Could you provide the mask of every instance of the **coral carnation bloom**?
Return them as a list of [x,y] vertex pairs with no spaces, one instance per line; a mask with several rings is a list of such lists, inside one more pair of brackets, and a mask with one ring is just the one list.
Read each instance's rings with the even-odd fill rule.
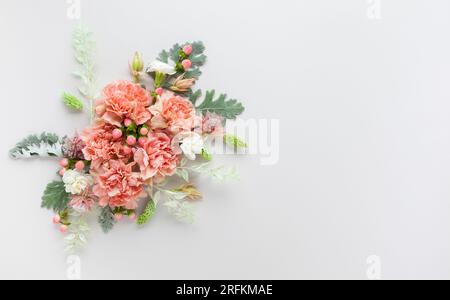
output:
[[127,209],[137,209],[137,200],[143,192],[143,181],[139,174],[132,171],[132,169],[135,163],[126,164],[120,160],[111,160],[108,165],[103,165],[97,172],[95,177],[96,183],[93,188],[93,192],[99,199],[99,205],[104,207],[108,205],[113,208],[116,207],[124,207]]
[[177,96],[170,92],[165,92],[162,96],[158,97],[156,104],[151,107],[150,110],[154,116],[151,121],[151,125],[153,129],[168,129],[175,134],[185,130],[190,131],[194,127],[195,119],[195,110],[191,102],[187,99],[183,97]]
[[147,108],[151,102],[149,93],[139,85],[126,81],[118,81],[105,87],[101,98],[97,101],[95,110],[99,117],[106,122],[115,126],[120,127],[123,122],[126,118],[130,119],[139,125],[143,124],[151,118],[151,114]]
[[134,157],[135,161],[140,167],[142,179],[147,180],[153,177],[157,180],[161,180],[166,176],[170,176],[175,173],[178,161],[178,157],[171,148],[171,139],[164,133],[160,132],[158,133],[151,133],[142,148],[138,149],[135,153]]

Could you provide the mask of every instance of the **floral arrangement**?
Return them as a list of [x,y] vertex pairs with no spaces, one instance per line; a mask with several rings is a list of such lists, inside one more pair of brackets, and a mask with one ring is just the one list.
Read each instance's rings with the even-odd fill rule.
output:
[[94,60],[95,44],[87,27],[78,26],[73,35],[73,44],[76,60],[81,68],[73,74],[82,82],[78,88],[80,97],[68,92],[62,94],[62,101],[68,108],[79,111],[88,110],[91,124],[80,133],[70,137],[60,137],[52,133],[28,136],[9,152],[13,158],[47,157],[59,158],[58,179],[48,184],[42,198],[42,207],[55,211],[53,221],[65,236],[67,250],[73,251],[86,244],[89,230],[88,216],[96,216],[104,232],[108,232],[121,220],[128,219],[142,226],[151,220],[158,207],[163,206],[180,221],[194,222],[193,201],[203,197],[191,181],[192,173],[208,175],[219,181],[237,178],[234,168],[211,166],[212,157],[207,146],[219,141],[236,149],[247,145],[236,136],[225,134],[225,120],[234,119],[244,111],[242,104],[223,95],[216,96],[214,91],[207,92],[202,102],[202,92],[192,90],[201,73],[200,69],[206,62],[205,49],[202,42],[177,44],[168,51],[162,51],[157,59],[146,66],[141,53],[136,53],[129,64],[132,80],[120,80],[107,85],[97,93]]

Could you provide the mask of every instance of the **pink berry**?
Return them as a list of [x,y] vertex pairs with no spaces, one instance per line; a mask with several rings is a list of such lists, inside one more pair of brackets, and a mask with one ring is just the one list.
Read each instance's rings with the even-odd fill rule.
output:
[[161,96],[163,94],[164,90],[164,89],[160,87],[156,89],[155,92],[157,95]]
[[148,128],[144,127],[143,126],[140,130],[140,134],[144,136],[146,136],[149,132]]
[[127,119],[124,120],[124,125],[127,127],[131,126],[133,122],[132,121],[132,120],[127,118]]
[[141,147],[144,147],[147,141],[147,138],[143,137],[142,137],[138,139],[138,142]]
[[65,158],[61,160],[59,164],[60,164],[60,166],[64,168],[68,166],[69,164],[69,160],[66,158]]
[[118,213],[114,215],[115,220],[118,222],[122,220],[123,219],[123,215]]
[[61,219],[62,218],[58,215],[55,215],[52,220],[54,224],[56,224],[60,223]]
[[126,155],[127,155],[131,154],[132,150],[131,148],[125,145],[123,148],[123,150],[125,154]]
[[183,47],[183,51],[186,55],[190,55],[192,53],[193,49],[192,45],[187,45]]
[[68,226],[66,225],[61,225],[59,229],[60,232],[63,233],[63,234],[67,232],[68,228]]
[[84,162],[82,161],[78,161],[75,165],[75,169],[78,171],[80,171],[84,170],[85,166]]
[[116,129],[113,130],[112,134],[114,139],[116,139],[116,140],[122,137],[122,132],[121,130],[116,128]]
[[135,145],[136,143],[136,139],[135,137],[130,135],[130,136],[127,137],[127,144],[131,146]]
[[135,221],[137,219],[137,215],[135,213],[131,213],[129,216],[129,219],[133,221]]
[[64,175],[66,171],[66,169],[64,168],[60,170],[59,173],[60,176],[64,176]]
[[181,63],[184,69],[185,70],[189,70],[191,68],[192,64],[192,62],[188,59],[186,59],[181,62],[183,63]]

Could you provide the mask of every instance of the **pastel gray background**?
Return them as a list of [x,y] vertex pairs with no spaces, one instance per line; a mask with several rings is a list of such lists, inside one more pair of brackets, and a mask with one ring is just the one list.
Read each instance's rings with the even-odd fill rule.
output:
[[[367,257],[377,255],[381,258],[383,279],[450,279],[450,17],[450,2],[446,0],[382,0],[381,20],[368,19],[366,0],[246,0],[211,1],[205,0],[140,1],[82,0],[82,19],[94,32],[98,47],[97,62],[101,86],[115,79],[128,78],[127,61],[135,50],[141,50],[148,61],[177,41],[203,40],[207,46],[209,60],[199,84],[202,89],[216,88],[242,100],[247,108],[244,118],[280,119],[280,162],[273,166],[260,166],[258,156],[221,157],[217,161],[238,166],[241,179],[239,183],[219,186],[205,179],[198,182],[206,197],[198,206],[198,220],[192,227],[177,223],[162,210],[147,227],[139,230],[131,223],[118,226],[110,235],[103,235],[95,225],[89,246],[81,255],[82,279],[366,279]],[[67,18],[65,0],[0,0],[0,93],[2,108],[0,150],[1,168],[0,279],[65,279],[67,267],[62,238],[51,223],[51,213],[40,208],[40,198],[46,184],[53,178],[57,163],[50,161],[12,161],[6,153],[19,139],[31,133],[49,130],[64,135],[87,125],[86,116],[67,112],[58,97],[62,90],[73,91],[77,82],[69,73],[75,68],[69,36],[77,22]]]

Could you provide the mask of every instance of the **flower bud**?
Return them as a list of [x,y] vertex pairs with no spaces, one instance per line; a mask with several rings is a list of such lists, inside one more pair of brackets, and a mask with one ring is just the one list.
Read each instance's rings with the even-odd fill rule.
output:
[[183,79],[183,75],[180,75],[175,81],[171,87],[171,90],[178,92],[185,92],[189,90],[195,83],[195,79],[191,78],[192,79]]
[[63,233],[63,234],[67,232],[68,228],[68,226],[66,225],[61,225],[59,229],[60,232]]
[[127,119],[124,120],[124,123],[125,127],[128,127],[132,125],[133,123],[133,121],[132,120],[127,118]]
[[113,138],[117,140],[117,139],[121,138],[123,134],[121,130],[116,128],[116,129],[113,130],[112,134]]
[[131,74],[134,78],[136,83],[139,83],[141,74],[144,68],[144,62],[140,53],[136,52],[130,65],[130,70]]
[[84,170],[85,166],[84,162],[82,161],[78,161],[77,163],[76,161],[75,168],[76,170],[81,172],[82,171]]
[[197,189],[194,185],[189,184],[185,185],[184,185],[174,191],[179,192],[186,194],[188,198],[192,200],[196,200],[202,198],[202,195]]
[[59,215],[55,215],[52,220],[54,224],[59,224],[61,220],[61,217]]
[[192,64],[191,60],[187,59],[186,59],[182,61],[181,64],[185,71],[189,70],[192,66]]
[[139,52],[135,52],[135,54],[132,61],[131,66],[133,72],[139,73],[143,71],[144,67],[144,62],[142,58],[142,56]]
[[140,130],[140,135],[145,136],[147,136],[149,132],[149,129],[146,127],[142,127]]
[[134,136],[130,135],[131,136],[128,136],[126,141],[128,145],[132,146],[136,144],[136,138]]
[[188,54],[188,56],[192,53],[193,49],[192,45],[187,45],[183,47],[183,51],[187,56]]

